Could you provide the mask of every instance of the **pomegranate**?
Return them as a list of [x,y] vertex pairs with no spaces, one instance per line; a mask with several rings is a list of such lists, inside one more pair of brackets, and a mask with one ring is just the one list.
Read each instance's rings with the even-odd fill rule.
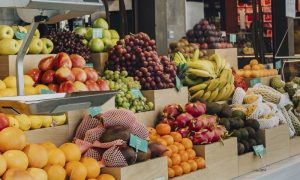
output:
[[211,143],[214,135],[215,134],[207,129],[202,129],[201,131],[195,132],[196,133],[192,136],[191,140],[192,138],[193,144],[197,145],[206,144],[207,144]]
[[193,118],[193,116],[188,113],[184,113],[180,114],[178,117],[177,115],[175,122],[176,120],[177,125],[179,128],[183,128],[189,125],[190,122]]
[[194,117],[197,117],[206,113],[206,106],[205,104],[198,101],[194,103],[187,103],[185,106],[185,110]]
[[181,106],[177,104],[172,104],[165,106],[165,108],[163,110],[162,116],[165,117],[169,118],[174,119],[183,112],[183,110]]
[[179,132],[182,136],[184,138],[188,137],[190,134],[191,133],[189,128],[188,127],[182,128],[181,128],[176,131]]

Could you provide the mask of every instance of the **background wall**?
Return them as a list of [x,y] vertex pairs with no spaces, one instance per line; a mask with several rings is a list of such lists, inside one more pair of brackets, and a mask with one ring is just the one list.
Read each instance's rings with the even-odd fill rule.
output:
[[0,8],[0,24],[5,24],[10,25],[16,23],[17,23],[17,22],[19,19],[15,17],[18,17],[16,13],[16,10],[11,8]]

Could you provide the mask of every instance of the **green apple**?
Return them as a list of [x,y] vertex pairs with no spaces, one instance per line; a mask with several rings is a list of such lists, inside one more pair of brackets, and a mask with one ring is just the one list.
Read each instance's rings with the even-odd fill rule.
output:
[[[40,33],[38,29],[37,28],[33,36],[33,37],[40,38]],[[30,26],[31,25],[27,25],[23,27],[27,30],[28,33]]]
[[76,27],[74,30],[75,33],[84,37],[87,32],[86,28],[84,27]]
[[0,41],[0,54],[3,55],[13,55],[17,53],[20,47],[18,42],[17,41],[17,40],[9,38],[5,38],[1,40]]
[[34,37],[30,43],[29,46],[29,53],[32,54],[40,54],[43,48],[43,41],[41,39]]
[[101,18],[97,18],[93,23],[93,27],[95,28],[99,28],[108,29],[109,27],[109,26],[105,19]]
[[49,54],[53,51],[54,45],[52,41],[50,39],[46,38],[41,38],[41,40],[43,43],[43,48],[41,52],[43,54]]
[[108,38],[102,38],[102,40],[104,44],[105,48],[104,47],[105,52],[106,50],[113,47],[112,44],[112,40]]
[[82,41],[83,45],[88,46],[88,42],[89,44],[88,40],[84,39]]
[[111,43],[113,47],[114,46],[118,44],[116,43],[120,40],[118,39],[111,39]]
[[89,28],[86,28],[87,31],[84,37],[86,37],[84,38],[88,40],[88,41],[92,39],[93,37],[93,28],[87,27]]
[[117,31],[113,29],[111,29],[109,30],[111,35],[111,39],[118,39],[119,41],[120,37]]
[[104,48],[105,48],[104,44],[102,40],[98,38],[96,38],[92,39],[89,43],[89,47],[92,52],[96,53],[103,52]]
[[5,38],[12,39],[14,37],[14,33],[13,29],[9,26],[5,25],[1,25],[0,28],[0,40],[5,39]]
[[106,38],[111,39],[111,34],[109,30],[103,30],[103,38]]

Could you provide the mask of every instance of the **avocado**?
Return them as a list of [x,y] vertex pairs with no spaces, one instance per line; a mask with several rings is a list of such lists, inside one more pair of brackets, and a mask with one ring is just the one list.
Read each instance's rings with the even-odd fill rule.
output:
[[244,128],[242,128],[239,130],[241,134],[241,139],[246,140],[248,140],[249,135],[247,130]]
[[245,148],[244,144],[240,143],[238,143],[238,155],[240,155],[244,153],[245,149]]
[[242,140],[239,142],[243,144],[245,148],[244,153],[249,152],[250,148],[250,147],[249,143],[245,140]]
[[240,141],[242,136],[241,137],[241,132],[239,130],[235,130],[233,131],[231,136],[236,137],[237,137],[237,140]]
[[219,117],[228,117],[226,118],[231,117],[232,117],[232,111],[231,107],[227,104],[224,104],[222,109],[219,115],[221,116]]
[[250,138],[255,138],[256,137],[256,133],[254,129],[251,127],[246,127],[244,128],[248,131],[249,137]]
[[253,151],[253,146],[256,146],[257,144],[256,140],[252,138],[250,138],[249,140],[248,138],[249,147],[250,145],[250,150]]
[[260,125],[258,121],[254,119],[249,119],[245,121],[245,127],[251,127],[256,131],[258,131],[260,127]]
[[237,120],[239,124],[239,128],[243,128],[244,126],[244,121],[242,119],[238,118]]
[[231,118],[229,119],[230,123],[230,129],[232,130],[236,129],[239,129],[239,123],[235,118]]
[[228,132],[229,130],[230,132],[230,120],[227,118],[221,118],[219,122],[219,124],[224,126]]
[[223,105],[213,102],[208,102],[207,104],[206,102],[206,107],[207,111],[206,114],[213,115],[218,115],[218,117],[223,107]]
[[240,110],[234,110],[232,113],[232,117],[236,117],[241,119],[244,120],[246,119],[246,116],[244,112]]
[[106,128],[105,132],[101,135],[100,140],[103,143],[109,142],[120,139],[124,141],[128,141],[130,137],[130,131],[122,126],[112,126],[107,128]]
[[263,145],[264,143],[262,135],[258,132],[257,131],[254,139],[256,140],[256,144],[259,145]]

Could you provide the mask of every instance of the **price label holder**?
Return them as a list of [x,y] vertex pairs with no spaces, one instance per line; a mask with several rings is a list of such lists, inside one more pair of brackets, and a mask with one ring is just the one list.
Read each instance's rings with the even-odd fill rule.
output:
[[282,64],[281,60],[279,60],[275,62],[275,69],[279,70],[280,69],[282,68]]
[[253,150],[254,150],[256,156],[260,156],[258,157],[263,158],[264,154],[265,156],[266,151],[263,145],[256,145],[258,146],[253,146]]
[[25,38],[26,34],[26,33],[18,31],[17,30],[14,34],[16,38],[16,39],[21,40],[23,40]]
[[176,87],[177,91],[181,91],[180,90],[183,86],[181,81],[179,77],[176,75]]
[[90,115],[92,116],[90,117],[94,117],[102,112],[102,108],[100,107],[90,107],[88,110]]
[[93,63],[86,63],[85,67],[89,67],[93,68],[93,66],[94,68]]
[[143,96],[143,95],[139,89],[131,89],[130,91],[132,95],[135,99],[140,98],[144,97]]
[[41,89],[41,94],[55,94],[55,92],[50,90],[45,89]]
[[253,87],[257,84],[260,84],[261,83],[261,79],[259,78],[253,78],[255,79],[251,79],[250,82],[250,86]]
[[102,38],[103,36],[103,29],[101,28],[93,28],[93,30],[92,34],[93,32],[92,37],[95,38]]
[[229,38],[231,43],[234,43],[232,44],[236,43],[237,39],[236,41],[236,34],[230,34]]
[[129,146],[130,146],[136,149],[136,151],[140,150],[141,151],[147,153],[148,147],[148,141],[145,140],[140,138],[139,137],[132,134],[130,134]]

